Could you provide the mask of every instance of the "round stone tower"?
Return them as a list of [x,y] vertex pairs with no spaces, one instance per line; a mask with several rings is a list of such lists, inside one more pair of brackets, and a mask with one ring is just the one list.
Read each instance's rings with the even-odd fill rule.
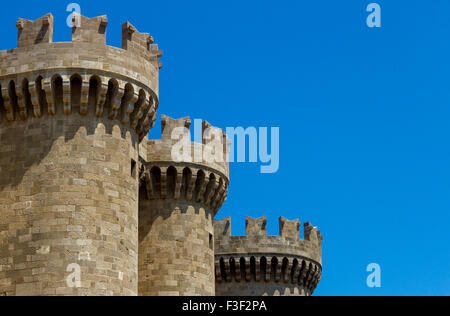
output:
[[284,218],[280,217],[280,236],[267,236],[266,229],[267,222],[266,218],[254,219],[246,217],[246,236],[231,236],[230,217],[220,221],[214,221],[215,239],[216,296],[311,296],[320,281],[322,268],[321,244],[323,238],[317,228],[312,227],[309,223],[305,224],[304,240],[300,239],[299,235],[300,221],[289,221]]
[[205,121],[197,131],[201,135],[202,143],[191,143],[189,130],[191,122],[188,118],[176,120],[162,116],[162,140],[149,141],[147,163],[141,176],[143,184],[139,209],[139,295],[148,296],[178,295],[183,296],[211,296],[215,295],[214,266],[214,232],[212,220],[226,199],[229,181],[226,137],[222,130],[213,128]]
[[76,14],[73,19],[72,43],[52,43],[53,17],[49,14],[35,21],[20,19],[17,23],[19,48],[0,52],[0,295],[137,295],[138,253],[138,233],[139,145],[154,124],[158,102],[158,77],[160,52],[150,36],[139,32],[128,22],[123,25],[123,49],[106,46],[107,17],[103,16],[90,19]]

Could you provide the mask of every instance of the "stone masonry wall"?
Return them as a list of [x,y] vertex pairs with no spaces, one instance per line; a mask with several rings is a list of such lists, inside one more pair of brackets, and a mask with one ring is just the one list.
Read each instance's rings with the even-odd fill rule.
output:
[[[138,242],[137,221],[138,183],[136,175],[131,175],[131,159],[137,160],[137,135],[108,120],[86,118],[76,114],[68,115],[59,114],[43,119],[34,118],[23,122],[19,121],[0,125],[0,295],[137,295],[137,262]],[[69,288],[66,282],[68,275],[67,268],[72,262],[81,266],[81,288]]]
[[216,296],[242,296],[246,297],[271,296],[311,296],[311,293],[300,286],[291,284],[285,284],[284,282],[276,283],[272,283],[249,281],[251,282],[231,283],[223,283],[216,287]]
[[171,200],[145,200],[140,200],[139,225],[139,296],[214,296],[214,261],[212,213],[200,205],[193,203],[182,203]]
[[0,295],[138,295],[138,205],[140,158],[139,143],[146,138],[155,121],[158,104],[158,72],[161,66],[158,59],[162,54],[148,34],[140,33],[128,22],[123,25],[123,48],[106,46],[106,29],[108,22],[106,16],[91,18],[75,15],[71,43],[53,43],[53,16],[49,14],[35,21],[21,19],[17,22],[18,36],[17,48],[0,52]]
[[[191,161],[173,161],[172,152],[172,132],[181,126],[181,133],[187,135],[190,124],[190,118],[175,120],[163,115],[162,122],[162,142],[149,141],[147,148],[148,158],[141,176],[143,187],[140,195],[139,212],[139,295],[215,296],[214,269],[214,232],[212,220],[226,199],[228,190],[228,163],[224,161],[217,164],[205,161],[198,163]],[[221,130],[213,129],[217,138],[216,149],[219,154],[226,152],[226,148],[222,140],[224,136]],[[186,145],[187,150],[201,150],[212,140],[204,138],[201,144],[193,144],[188,137]],[[206,130],[207,124],[203,124]]]

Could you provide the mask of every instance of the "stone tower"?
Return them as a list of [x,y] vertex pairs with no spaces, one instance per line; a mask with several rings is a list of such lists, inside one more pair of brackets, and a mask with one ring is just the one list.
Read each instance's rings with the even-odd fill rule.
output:
[[[123,49],[106,46],[107,17],[103,16],[91,19],[75,14],[72,42],[52,43],[53,17],[49,14],[35,21],[21,19],[17,22],[18,44],[16,49],[0,52],[0,295],[138,295],[138,234],[139,144],[146,137],[154,122],[158,105],[158,77],[160,52],[150,36],[139,32],[128,22],[123,25]],[[67,279],[72,272],[71,283]]]
[[322,269],[322,256],[321,251],[322,237],[319,231],[308,223],[304,227],[304,240],[300,238],[299,228],[301,223],[297,220],[289,221],[282,217],[279,221],[280,229],[280,236],[267,236],[267,218],[254,219],[246,217],[246,236],[231,236],[231,226],[230,217],[220,221],[214,221],[215,238],[216,296],[311,296],[320,281]]
[[[191,123],[189,118],[176,120],[162,116],[162,140],[148,142],[148,153],[142,178],[145,185],[140,196],[139,209],[139,295],[147,296],[152,295],[211,296],[215,295],[214,264],[214,232],[212,220],[226,199],[229,182],[228,159],[225,159],[227,152],[227,139],[222,130],[213,128],[205,121],[202,125],[202,143],[191,143],[189,130]],[[177,142],[184,146],[178,152]]]
[[204,121],[194,128],[198,143],[191,141],[190,118],[174,119],[163,115],[161,140],[147,141],[147,135],[154,125],[159,104],[159,76],[161,52],[149,34],[140,33],[128,22],[122,25],[122,48],[106,46],[106,30],[108,23],[106,16],[91,18],[74,15],[71,43],[53,43],[53,16],[49,14],[35,21],[21,19],[17,22],[18,44],[16,49],[0,51],[0,296],[47,295],[133,296],[168,295],[195,296],[233,295],[241,296],[280,295],[312,295],[322,276],[321,234],[309,224],[305,225],[304,240],[299,237],[300,222],[280,218],[280,236],[267,236],[265,217],[257,220],[246,218],[247,236],[231,237],[230,218],[221,221],[212,221],[227,198],[229,185],[228,140],[224,132]]

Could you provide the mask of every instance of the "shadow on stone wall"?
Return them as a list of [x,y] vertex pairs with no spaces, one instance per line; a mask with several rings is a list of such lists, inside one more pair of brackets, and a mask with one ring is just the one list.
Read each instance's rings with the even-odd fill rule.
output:
[[[123,126],[119,121],[106,118],[99,118],[89,114],[85,116],[75,113],[69,115],[59,114],[53,116],[45,115],[40,118],[29,118],[23,121],[18,119],[9,123],[4,116],[4,109],[0,108],[0,155],[0,192],[10,187],[12,192],[22,181],[25,175],[30,169],[40,165],[44,161],[60,167],[69,169],[73,167],[68,160],[72,158],[86,158],[86,164],[97,154],[114,155],[115,151],[120,149],[120,140],[128,139],[135,150],[139,143],[138,137],[133,129]],[[104,148],[95,149],[95,141],[105,142]],[[53,152],[54,156],[48,157]]]
[[175,200],[171,199],[163,200],[148,200],[146,188],[141,184],[139,192],[139,214],[138,218],[139,228],[139,243],[143,242],[150,232],[158,219],[162,219],[164,222],[173,216],[174,212],[178,212],[180,214],[192,214],[204,216],[206,221],[211,221],[212,226],[212,220],[214,216],[212,211],[206,208],[200,203],[189,202],[184,200]]

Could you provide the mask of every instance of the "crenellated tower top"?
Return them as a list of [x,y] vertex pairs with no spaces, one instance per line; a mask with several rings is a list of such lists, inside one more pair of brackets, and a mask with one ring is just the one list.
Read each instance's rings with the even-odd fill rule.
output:
[[[246,236],[231,236],[231,221],[229,217],[221,221],[214,221],[215,239],[215,257],[217,290],[228,295],[263,295],[272,284],[272,290],[278,284],[297,287],[306,295],[312,295],[320,280],[322,268],[322,255],[321,248],[323,238],[319,230],[307,222],[304,226],[304,239],[300,239],[300,223],[299,219],[292,221],[280,216],[279,222],[280,236],[267,236],[267,221],[266,217],[255,219],[246,216]],[[253,285],[244,286],[226,286],[234,282],[246,282]],[[243,288],[247,288],[249,292],[239,293]],[[265,285],[254,285],[262,281]]]
[[190,118],[173,119],[163,115],[161,123],[161,139],[147,141],[147,153],[141,153],[143,168],[140,173],[141,185],[140,207],[139,212],[140,238],[139,255],[140,269],[139,292],[145,295],[159,295],[206,296],[214,295],[214,236],[213,219],[226,200],[228,194],[229,180],[226,138],[222,130],[212,127],[209,123],[195,124],[197,143],[191,141],[190,132],[191,122]]
[[204,204],[216,213],[222,205],[226,201],[229,183],[229,168],[227,156],[229,151],[227,137],[223,130],[214,127],[206,121],[202,122],[202,143],[191,142],[190,132],[191,122],[190,117],[175,119],[162,115],[161,124],[161,140],[148,140],[145,170],[142,176],[146,184],[149,199],[182,199]]
[[159,61],[162,53],[149,34],[138,32],[136,28],[128,22],[124,23],[122,29],[122,49],[106,45],[106,33],[108,22],[107,16],[89,18],[73,13],[72,42],[53,43],[53,16],[48,14],[34,21],[19,19],[16,24],[18,31],[18,48],[0,52],[0,122],[5,121],[25,120],[31,117],[39,118],[45,115],[56,115],[59,111],[67,115],[77,111],[82,115],[92,114],[98,117],[105,116],[112,120],[117,120],[135,130],[141,139],[145,138],[154,123],[159,102],[159,70],[162,65]]

